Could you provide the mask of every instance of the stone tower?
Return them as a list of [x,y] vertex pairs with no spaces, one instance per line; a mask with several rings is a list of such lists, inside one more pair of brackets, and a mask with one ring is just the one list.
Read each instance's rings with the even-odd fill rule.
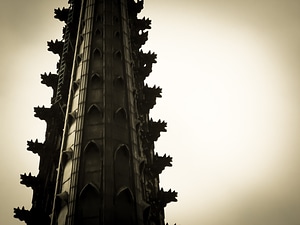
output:
[[28,149],[40,156],[39,172],[37,176],[21,174],[21,183],[33,189],[32,209],[15,208],[15,217],[31,225],[164,225],[164,208],[170,201],[176,201],[177,192],[165,191],[159,187],[159,175],[166,166],[171,166],[172,157],[166,155],[160,156],[154,152],[154,143],[165,130],[166,123],[162,121],[153,121],[149,116],[150,109],[154,107],[157,97],[161,97],[161,88],[148,86],[145,82],[152,70],[152,64],[156,62],[156,54],[150,52],[144,53],[140,47],[146,42],[151,21],[144,18],[140,19],[136,16],[143,9],[143,1],[125,0],[69,0],[70,8],[56,9],[54,17],[66,23],[63,32],[63,39],[48,42],[48,50],[61,57],[57,65],[57,74],[41,74],[42,83],[54,89],[50,108],[42,107],[35,107],[35,116],[47,122],[45,142],[28,141]]

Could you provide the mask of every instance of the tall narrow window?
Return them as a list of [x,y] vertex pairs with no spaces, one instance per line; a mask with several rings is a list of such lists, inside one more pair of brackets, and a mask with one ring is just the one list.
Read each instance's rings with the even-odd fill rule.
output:
[[94,73],[91,78],[91,88],[94,89],[101,88],[102,86],[102,78],[98,73]]
[[79,218],[79,224],[82,225],[99,225],[100,209],[100,207],[101,203],[99,194],[97,189],[93,184],[89,184],[85,186],[80,194],[79,203],[79,210],[78,214]]
[[116,118],[114,119],[118,121],[121,120],[126,120],[127,118],[127,114],[125,109],[121,107],[122,108],[117,109],[114,116]]
[[114,34],[114,35],[116,38],[120,38],[120,32],[118,31],[117,30]]
[[96,29],[95,34],[96,37],[101,37],[102,36],[102,32],[98,29]]
[[113,82],[115,87],[123,87],[124,85],[124,78],[121,76],[119,76],[115,78]]
[[100,150],[97,145],[93,142],[89,142],[85,148],[84,153],[84,175],[83,173],[84,179],[84,183],[88,183],[92,182],[100,187],[100,182],[102,167],[102,158]]
[[85,171],[86,173],[98,171],[100,167],[100,162],[99,164],[100,158],[100,152],[98,147],[94,142],[90,142],[86,147],[84,152],[85,164]]
[[121,60],[122,58],[122,54],[120,50],[116,50],[118,51],[115,51],[114,55],[116,59],[117,59]]
[[120,145],[117,149],[115,155],[115,179],[116,189],[118,189],[124,186],[130,186],[130,174],[129,161],[130,163],[129,156],[129,150],[127,146],[125,145]]
[[95,104],[91,105],[88,109],[86,119],[86,123],[89,124],[97,124],[101,122],[102,118],[102,110],[100,110],[100,108]]
[[96,50],[95,48],[93,52],[94,56],[94,59],[100,59],[102,57],[102,53],[97,47]]
[[115,208],[115,217],[116,221],[115,224],[130,225],[134,224],[134,219],[133,221],[134,213],[134,204],[132,194],[128,188],[126,188],[119,193],[118,193],[116,197]]

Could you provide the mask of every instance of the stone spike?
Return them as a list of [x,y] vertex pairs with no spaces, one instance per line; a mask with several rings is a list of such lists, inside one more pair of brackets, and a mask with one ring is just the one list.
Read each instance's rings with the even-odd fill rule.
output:
[[63,41],[59,41],[56,39],[54,43],[53,40],[47,42],[48,47],[48,51],[52,51],[55,54],[57,54],[61,56],[63,51],[64,42]]
[[58,78],[57,74],[52,74],[51,71],[48,75],[46,72],[43,74],[41,74],[41,83],[46,85],[48,87],[52,87],[54,91],[56,89],[57,83],[58,82]]
[[55,12],[54,18],[55,18],[61,21],[66,22],[67,22],[68,17],[69,9],[67,9],[63,7],[61,10],[60,8],[54,9],[54,14]]

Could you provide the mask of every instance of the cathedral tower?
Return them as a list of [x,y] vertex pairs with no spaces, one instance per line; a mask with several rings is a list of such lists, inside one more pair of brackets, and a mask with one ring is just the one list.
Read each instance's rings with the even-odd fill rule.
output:
[[54,90],[50,108],[35,107],[35,116],[47,122],[45,142],[29,141],[27,149],[40,156],[39,174],[35,176],[25,174],[21,175],[21,183],[33,189],[32,207],[30,210],[15,208],[15,216],[29,225],[45,224],[58,225],[164,225],[164,208],[170,201],[176,201],[177,192],[165,191],[159,187],[159,175],[166,166],[171,166],[172,157],[166,155],[160,156],[154,152],[154,143],[166,129],[166,123],[162,121],[153,121],[149,116],[150,109],[154,107],[157,97],[161,97],[161,88],[148,86],[145,82],[152,70],[152,64],[156,62],[156,54],[143,52],[141,47],[146,41],[151,22],[148,18],[139,19],[137,15],[143,9],[143,1],[125,0],[69,0],[70,7],[55,10],[55,18],[65,22],[62,41],[48,41],[48,49],[61,57],[57,65],[57,74],[41,74],[42,82]]

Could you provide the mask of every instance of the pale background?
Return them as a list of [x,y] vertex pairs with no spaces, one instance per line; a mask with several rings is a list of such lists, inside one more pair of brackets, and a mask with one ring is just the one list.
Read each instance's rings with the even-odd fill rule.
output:
[[[178,202],[169,204],[166,209],[166,223],[186,225],[300,225],[300,124],[300,0],[294,0],[153,0],[146,0],[143,15],[152,18],[152,28],[149,32],[149,40],[144,50],[150,49],[158,54],[158,62],[154,67],[152,75],[147,81],[150,85],[155,84],[163,87],[163,97],[151,112],[152,118],[166,120],[168,124],[168,133],[163,133],[156,145],[156,149],[162,156],[165,152],[173,157],[173,167],[165,170],[161,176],[161,186],[166,190],[172,188],[179,193]],[[0,225],[19,225],[24,224],[13,218],[13,208],[20,206],[30,209],[32,191],[19,183],[19,174],[30,171],[36,176],[39,158],[26,150],[26,141],[32,139],[44,140],[45,123],[33,117],[33,106],[50,105],[51,90],[40,83],[40,74],[46,72],[56,72],[55,67],[58,57],[47,51],[46,42],[52,39],[61,38],[62,23],[53,18],[53,9],[66,5],[67,0],[1,0],[0,15],[0,60],[1,75],[0,90],[1,113],[0,120],[1,129],[0,188]]]

